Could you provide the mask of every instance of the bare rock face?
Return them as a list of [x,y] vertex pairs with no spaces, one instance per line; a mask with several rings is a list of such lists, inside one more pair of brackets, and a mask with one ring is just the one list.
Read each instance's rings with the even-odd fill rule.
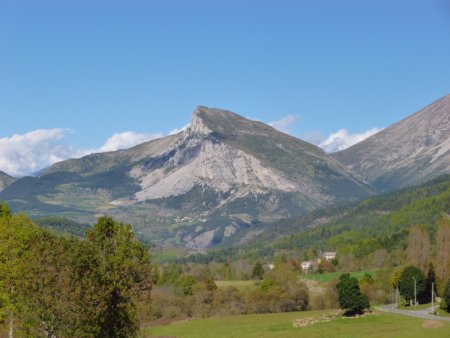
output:
[[362,178],[381,190],[391,190],[420,183],[446,173],[450,173],[450,95],[438,100],[407,118],[385,129],[363,141],[342,151],[331,154],[334,158],[345,164],[347,168],[359,174]]
[[204,123],[197,113],[198,108],[194,114],[191,126],[176,137],[164,153],[140,165],[135,166],[131,172],[131,176],[139,180],[142,190],[136,193],[137,200],[142,201],[180,195],[185,194],[196,186],[201,185],[219,192],[227,192],[235,188],[234,197],[241,197],[251,193],[258,193],[273,189],[286,192],[293,192],[297,190],[296,184],[280,171],[265,166],[254,156],[220,141]]

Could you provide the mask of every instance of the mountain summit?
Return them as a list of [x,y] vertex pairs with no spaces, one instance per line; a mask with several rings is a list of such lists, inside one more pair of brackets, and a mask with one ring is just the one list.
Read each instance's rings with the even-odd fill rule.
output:
[[68,215],[84,222],[105,213],[137,225],[142,236],[150,234],[169,241],[176,245],[183,244],[192,248],[202,248],[215,244],[239,232],[240,228],[263,222],[304,213],[316,208],[335,202],[362,198],[372,193],[372,188],[350,173],[343,165],[319,148],[296,138],[280,132],[260,122],[250,120],[229,111],[199,106],[194,112],[190,126],[180,133],[141,144],[129,149],[90,155],[80,159],[72,159],[55,164],[36,178],[29,177],[21,179],[9,186],[0,194],[0,198],[9,202],[15,210],[23,210],[39,215],[55,213]]
[[344,164],[351,170],[357,173],[367,181],[380,190],[391,190],[417,184],[446,173],[450,173],[450,95],[447,95],[401,121],[383,130],[361,142],[340,152],[335,152],[332,156]]

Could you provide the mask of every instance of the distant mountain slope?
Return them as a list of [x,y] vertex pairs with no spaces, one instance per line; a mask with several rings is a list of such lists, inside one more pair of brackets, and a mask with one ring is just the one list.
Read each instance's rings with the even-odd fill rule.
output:
[[344,164],[378,189],[387,191],[420,183],[446,173],[450,173],[450,95],[438,100],[409,117],[387,128],[359,143],[342,151],[332,154],[332,156]]
[[0,191],[1,191],[9,185],[13,183],[16,179],[13,177],[12,177],[1,171],[0,172]]
[[80,159],[63,161],[54,165],[35,178],[29,177],[21,179],[8,187],[0,194],[0,198],[11,204],[14,210],[24,210],[36,217],[52,214],[63,215],[81,222],[92,221],[96,216],[106,213],[135,225],[142,238],[151,236],[168,241],[172,245],[183,245],[193,249],[202,249],[218,243],[235,233],[242,227],[249,227],[257,223],[301,214],[334,202],[360,199],[373,193],[373,189],[354,176],[340,163],[315,146],[280,132],[260,122],[251,121],[229,111],[199,107],[194,111],[190,128],[175,135],[148,142],[126,150],[90,155]]
[[218,247],[205,255],[197,255],[186,259],[195,261],[206,262],[213,260],[225,261],[242,250],[255,257],[261,257],[284,253],[288,250],[305,250],[309,248],[316,250],[336,250],[341,254],[351,254],[358,259],[368,258],[371,253],[380,249],[390,250],[399,249],[404,250],[407,244],[408,228],[413,225],[418,224],[432,232],[437,221],[445,215],[450,215],[450,175],[444,175],[421,185],[398,190],[369,198],[362,201],[341,205],[333,205],[302,216],[280,220],[273,223],[259,224],[252,229],[243,229],[238,238],[225,241]]

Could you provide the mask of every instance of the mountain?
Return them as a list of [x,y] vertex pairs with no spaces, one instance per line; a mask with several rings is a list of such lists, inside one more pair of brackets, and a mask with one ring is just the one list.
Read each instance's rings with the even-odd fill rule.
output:
[[405,119],[383,130],[361,142],[346,149],[332,154],[332,156],[381,191],[388,191],[420,183],[446,173],[450,173],[450,95],[438,100]]
[[16,179],[1,171],[0,172],[0,191],[1,191],[14,182]]
[[37,177],[22,178],[0,193],[0,199],[9,203],[13,210],[24,210],[36,218],[53,214],[67,217],[83,223],[90,222],[96,217],[106,213],[134,225],[137,232],[141,237],[164,241],[166,245],[183,245],[192,249],[202,249],[221,242],[225,238],[239,235],[240,230],[261,222],[269,222],[280,218],[303,214],[316,208],[336,202],[361,199],[373,193],[373,189],[353,175],[339,162],[315,146],[278,131],[263,123],[246,119],[241,116],[224,110],[198,106],[193,115],[190,127],[180,133],[141,144],[129,149],[91,155],[58,163],[43,172]]
[[[432,235],[436,230],[435,224],[443,217],[449,216],[450,204],[450,175],[443,175],[418,186],[410,187],[370,197],[362,201],[329,206],[301,216],[280,220],[272,224],[259,224],[252,230],[248,229],[248,233],[258,231],[257,235],[253,236],[243,243],[234,243],[225,241],[213,250],[209,250],[206,254],[189,256],[184,261],[205,262],[218,261],[225,262],[243,255],[254,257],[262,257],[275,256],[289,252],[298,257],[298,251],[305,251],[310,248],[316,251],[325,251],[330,250],[337,251],[340,256],[352,255],[355,259],[370,262],[375,259],[374,252],[380,250],[404,252],[408,244],[408,236],[409,228],[413,225],[418,224]],[[250,237],[242,234],[242,238]]]

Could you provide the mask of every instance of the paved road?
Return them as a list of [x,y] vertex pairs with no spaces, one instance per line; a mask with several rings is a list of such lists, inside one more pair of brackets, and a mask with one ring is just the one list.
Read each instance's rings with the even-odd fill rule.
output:
[[387,305],[374,307],[379,310],[388,312],[397,313],[409,316],[432,320],[437,320],[450,321],[450,317],[444,317],[435,315],[431,315],[430,312],[432,312],[432,308],[431,307],[427,309],[417,310],[412,310],[410,311],[406,310],[402,310],[395,308],[395,304],[389,304]]

